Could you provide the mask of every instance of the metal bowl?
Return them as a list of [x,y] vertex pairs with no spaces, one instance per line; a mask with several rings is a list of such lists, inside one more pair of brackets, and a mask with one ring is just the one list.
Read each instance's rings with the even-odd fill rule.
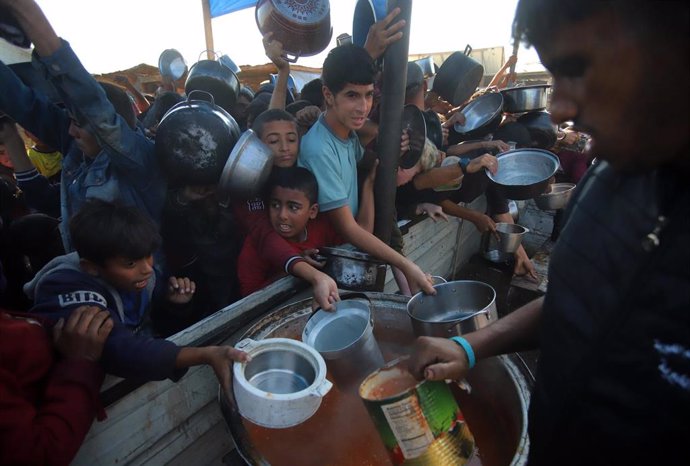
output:
[[487,133],[494,130],[500,122],[503,105],[503,96],[499,93],[495,92],[485,94],[473,100],[465,107],[462,110],[466,120],[464,125],[455,122],[454,128],[457,133],[468,135],[476,136],[482,133]]
[[407,305],[407,311],[412,323],[414,333],[418,336],[424,336],[449,337],[469,333],[487,325],[492,321],[497,319],[496,298],[495,290],[489,285],[481,281],[462,280],[435,285],[436,295],[427,295],[421,292],[412,297]]
[[263,187],[270,173],[273,162],[273,154],[270,148],[261,141],[253,131],[250,129],[244,132],[233,148],[224,167],[220,180],[219,187],[222,192],[233,194],[237,196],[250,197],[257,194]]
[[541,210],[557,210],[566,206],[571,196],[576,185],[572,183],[557,183],[552,185],[551,186],[551,190],[534,198],[535,203]]
[[551,85],[535,85],[528,86],[509,88],[501,91],[504,97],[504,111],[511,113],[519,113],[537,110],[542,110],[547,107],[548,97],[548,91]]
[[174,81],[180,79],[187,71],[187,65],[181,53],[175,49],[165,49],[159,57],[158,68],[161,76],[172,79]]
[[533,198],[541,194],[547,189],[549,180],[556,172],[560,165],[558,157],[549,151],[538,149],[515,149],[497,155],[498,169],[495,175],[487,170],[485,172],[491,181],[495,183],[504,196],[509,199],[522,200]]

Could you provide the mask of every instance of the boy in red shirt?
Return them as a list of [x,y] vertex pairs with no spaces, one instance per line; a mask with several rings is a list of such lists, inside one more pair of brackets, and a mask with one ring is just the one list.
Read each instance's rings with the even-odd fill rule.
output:
[[[309,170],[299,167],[274,167],[267,188],[268,213],[271,226],[276,233],[305,254],[324,246],[340,244],[342,240],[335,232],[326,218],[318,215],[318,185],[314,176]],[[284,268],[276,268],[273,262],[267,259],[271,252],[268,248],[262,246],[255,235],[251,235],[246,238],[239,258],[238,276],[243,297],[267,285],[284,275]],[[323,279],[323,273],[313,268],[311,275],[316,279]]]

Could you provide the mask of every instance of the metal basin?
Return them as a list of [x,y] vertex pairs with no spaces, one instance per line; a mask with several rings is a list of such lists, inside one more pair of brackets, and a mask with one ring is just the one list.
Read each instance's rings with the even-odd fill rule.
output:
[[159,71],[162,77],[170,78],[175,81],[181,78],[187,71],[187,65],[181,53],[175,49],[165,49],[159,57],[158,66]]
[[548,91],[551,85],[536,85],[532,86],[517,87],[501,90],[504,97],[504,111],[511,113],[519,113],[538,110],[542,110],[547,107],[548,97]]
[[558,170],[560,163],[557,156],[549,151],[538,149],[515,149],[497,155],[498,169],[495,175],[487,170],[485,172],[491,181],[495,183],[506,198],[516,200],[523,200],[533,198],[541,194],[547,189],[549,180]]
[[433,286],[437,290],[437,295],[427,295],[421,292],[412,297],[408,303],[407,310],[415,335],[443,337],[459,336],[476,330],[487,325],[497,319],[496,300],[495,290],[489,285],[483,282],[467,280],[460,280]]
[[541,210],[556,210],[564,208],[568,203],[576,185],[572,183],[556,183],[551,186],[550,191],[542,194],[534,198],[535,203]]
[[463,126],[457,123],[454,126],[455,131],[468,137],[478,137],[488,133],[497,128],[500,123],[503,105],[503,96],[498,92],[485,94],[475,99],[461,110],[467,120]]
[[[388,454],[368,413],[359,396],[357,384],[350,388],[335,385],[324,398],[318,411],[308,420],[294,427],[285,429],[266,429],[245,420],[239,415],[235,400],[220,394],[220,403],[223,415],[239,452],[247,464],[280,466],[284,465],[319,466],[326,464],[333,466],[392,465]],[[474,437],[484,466],[525,466],[529,447],[527,432],[527,408],[529,404],[532,377],[524,363],[515,355],[483,360],[468,374],[467,380],[473,388],[470,395],[451,384],[452,390]],[[374,333],[387,362],[410,353],[415,337],[406,311],[407,297],[378,293],[367,293],[376,324]],[[312,312],[310,299],[272,311],[253,324],[242,336],[257,340],[276,337],[298,339]]]
[[243,133],[232,150],[224,166],[220,179],[219,187],[222,192],[231,194],[241,197],[250,197],[260,192],[270,174],[273,163],[273,154],[270,148],[261,141],[253,131],[249,129]]

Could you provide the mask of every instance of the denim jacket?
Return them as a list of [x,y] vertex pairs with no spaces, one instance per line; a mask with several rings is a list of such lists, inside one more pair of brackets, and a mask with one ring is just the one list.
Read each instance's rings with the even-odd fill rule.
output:
[[[159,225],[166,192],[166,182],[155,158],[154,145],[139,129],[131,129],[110,103],[100,85],[84,68],[67,42],[63,40],[61,48],[49,57],[39,57],[34,54],[33,63],[55,86],[67,108],[94,134],[103,149],[94,159],[87,159],[69,134],[70,118],[64,110],[52,103],[44,96],[23,84],[9,68],[0,63],[0,109],[44,142],[58,149],[64,154],[60,193],[61,201],[61,231],[66,251],[72,250],[67,227],[69,218],[77,212],[86,200],[96,198],[108,201],[118,200],[124,204],[136,206],[150,215]],[[34,178],[32,185],[24,187],[48,193],[50,185]]]

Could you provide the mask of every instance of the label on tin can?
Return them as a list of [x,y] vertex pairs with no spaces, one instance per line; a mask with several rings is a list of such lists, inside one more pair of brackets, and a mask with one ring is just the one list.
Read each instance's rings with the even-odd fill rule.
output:
[[425,418],[417,397],[413,395],[399,401],[389,404],[380,407],[398,443],[400,449],[405,458],[415,458],[423,454],[434,440],[434,436]]

